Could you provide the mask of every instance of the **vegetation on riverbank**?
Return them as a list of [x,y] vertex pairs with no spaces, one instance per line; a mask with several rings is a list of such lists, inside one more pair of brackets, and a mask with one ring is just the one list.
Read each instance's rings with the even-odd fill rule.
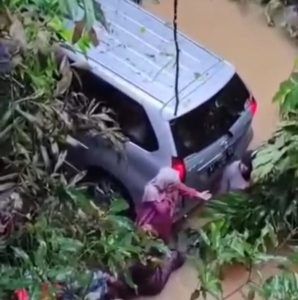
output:
[[[195,299],[202,295],[205,299],[207,294],[211,294],[217,299],[228,299],[237,292],[241,292],[244,299],[253,299],[258,295],[261,299],[272,300],[298,299],[298,275],[295,271],[298,257],[297,247],[298,219],[297,167],[298,163],[298,112],[297,108],[298,72],[296,64],[288,80],[282,83],[273,101],[279,104],[282,122],[270,140],[258,149],[256,158],[254,162],[254,184],[246,194],[231,194],[210,202],[206,211],[210,221],[197,234],[193,233],[191,242],[201,244],[201,250],[197,260],[200,285],[191,298]],[[240,264],[246,267],[248,271],[248,277],[247,282],[236,289],[234,293],[224,296],[222,286],[223,268],[232,264]],[[262,277],[261,271],[264,263],[272,262],[280,268],[280,272],[267,278]],[[279,250],[287,250],[287,255],[281,255]]]
[[[143,261],[150,257],[149,251],[153,248],[163,251],[167,250],[163,244],[137,231],[130,219],[118,215],[122,210],[126,209],[126,202],[116,198],[111,207],[105,209],[96,206],[88,195],[82,181],[86,172],[75,172],[75,176],[69,177],[64,167],[73,168],[67,161],[67,147],[79,144],[75,138],[76,134],[83,131],[90,135],[101,135],[113,146],[121,151],[123,137],[109,110],[83,95],[71,90],[72,79],[77,75],[71,64],[58,52],[58,43],[62,42],[73,43],[83,51],[93,43],[99,43],[92,25],[97,20],[107,27],[101,7],[91,0],[65,1],[12,0],[2,2],[0,9],[0,45],[2,50],[7,52],[4,58],[10,57],[10,65],[0,75],[1,96],[0,136],[1,148],[0,190],[1,194],[0,225],[0,267],[1,271],[0,286],[0,299],[8,299],[13,291],[20,288],[27,288],[32,299],[41,299],[42,289],[45,283],[49,285],[51,296],[55,296],[55,283],[62,283],[66,285],[75,283],[77,288],[82,286],[82,294],[90,281],[91,269],[98,268],[108,271],[115,276],[122,274],[131,285],[127,271],[129,266],[136,261]],[[65,17],[76,21],[74,29],[66,29],[63,23]],[[81,20],[76,20],[80,9],[85,13]]]

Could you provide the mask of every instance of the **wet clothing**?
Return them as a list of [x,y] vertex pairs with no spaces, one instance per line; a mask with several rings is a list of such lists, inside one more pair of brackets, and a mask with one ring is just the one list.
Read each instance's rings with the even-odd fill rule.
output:
[[245,180],[242,175],[240,168],[241,161],[235,161],[226,167],[223,173],[218,191],[219,194],[223,194],[231,192],[235,192],[244,190],[249,187],[250,183],[250,182]]
[[182,266],[185,260],[183,256],[177,251],[172,251],[170,256],[166,258],[158,265],[144,265],[140,263],[137,264],[131,268],[131,277],[134,283],[137,287],[137,291],[133,291],[131,288],[131,293],[140,296],[153,296],[157,295],[162,291],[166,284],[172,272],[176,270]]
[[[95,271],[97,272],[93,272],[91,281],[87,289],[84,293],[84,299],[87,300],[108,300],[113,299],[110,297],[109,290],[109,280],[110,276],[106,273],[101,271]],[[61,300],[73,300],[77,299],[76,294],[80,294],[79,292],[74,289],[65,289],[61,298]]]
[[96,271],[98,272],[94,272],[92,276],[92,280],[88,288],[87,293],[84,299],[87,300],[101,300],[108,299],[109,291],[108,282],[109,278],[110,278],[108,274],[101,271]]
[[147,225],[151,226],[157,234],[159,238],[163,239],[167,243],[170,238],[172,230],[173,220],[176,208],[182,196],[192,198],[198,197],[198,191],[194,189],[188,187],[182,183],[178,183],[170,186],[165,190],[158,193],[157,199],[148,201],[147,202],[145,198],[137,211],[137,221],[136,219],[137,226],[141,227],[141,228]]

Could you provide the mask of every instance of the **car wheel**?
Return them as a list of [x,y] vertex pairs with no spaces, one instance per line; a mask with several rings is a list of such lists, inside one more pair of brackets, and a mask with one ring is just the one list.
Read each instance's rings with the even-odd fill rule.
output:
[[92,176],[88,178],[87,185],[87,190],[89,195],[94,199],[96,204],[102,207],[108,208],[111,204],[114,199],[122,199],[128,202],[129,208],[120,214],[133,219],[135,218],[135,211],[133,203],[130,197],[123,187],[115,180],[106,175],[96,176]]

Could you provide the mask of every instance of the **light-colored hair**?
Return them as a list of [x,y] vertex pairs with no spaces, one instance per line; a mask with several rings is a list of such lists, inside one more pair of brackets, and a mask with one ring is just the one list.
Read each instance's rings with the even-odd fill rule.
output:
[[181,182],[179,176],[178,172],[173,169],[169,167],[165,167],[161,169],[158,173],[151,181],[147,183],[145,187],[142,201],[145,202],[159,201],[161,198],[161,193],[165,192],[167,188],[171,185],[173,185],[177,184]]

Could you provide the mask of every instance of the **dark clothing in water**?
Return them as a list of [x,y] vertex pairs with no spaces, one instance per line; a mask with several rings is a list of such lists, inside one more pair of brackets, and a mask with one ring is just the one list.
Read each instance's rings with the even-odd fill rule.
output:
[[[172,272],[176,270],[182,266],[185,260],[181,253],[177,251],[173,251],[169,257],[164,259],[161,264],[156,266],[144,265],[140,263],[135,265],[131,269],[131,274],[133,282],[137,285],[137,295],[142,296],[154,296],[158,294],[162,291],[166,284]],[[130,290],[131,293],[135,295],[134,291]]]
[[[148,264],[146,265],[139,263],[130,268],[130,274],[133,281],[137,288],[137,291],[129,287],[122,281],[112,284],[108,284],[109,275],[100,271],[93,273],[92,281],[87,289],[86,299],[106,300],[110,300],[118,298],[127,299],[137,296],[154,296],[159,294],[165,286],[172,272],[176,270],[182,266],[185,260],[182,254],[177,251],[172,251],[169,257],[162,260],[160,264]],[[60,300],[72,300],[76,299],[76,292],[71,289],[63,289]],[[29,295],[26,290],[19,290],[16,295],[18,300],[29,300]]]

